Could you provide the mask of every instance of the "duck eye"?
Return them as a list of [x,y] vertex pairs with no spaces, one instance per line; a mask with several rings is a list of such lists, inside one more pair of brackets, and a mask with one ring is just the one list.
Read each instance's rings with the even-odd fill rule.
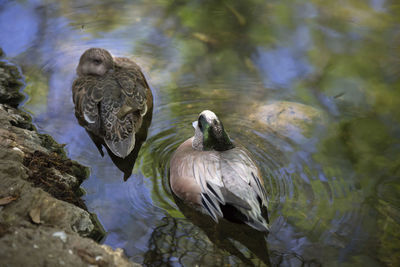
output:
[[99,59],[94,59],[93,62],[97,65],[99,65],[103,62]]
[[200,130],[203,130],[203,124],[202,126],[204,118],[204,117],[205,116],[201,115],[198,120],[198,126]]

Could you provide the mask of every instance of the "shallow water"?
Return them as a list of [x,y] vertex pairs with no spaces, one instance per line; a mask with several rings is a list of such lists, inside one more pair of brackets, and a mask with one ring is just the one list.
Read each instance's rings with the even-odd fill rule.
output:
[[[0,1],[0,44],[10,61],[20,65],[25,76],[27,100],[23,107],[31,113],[40,132],[52,134],[59,143],[64,143],[70,157],[91,168],[91,175],[83,184],[86,194],[85,199],[90,211],[96,213],[108,233],[103,243],[116,247],[122,247],[130,258],[150,266],[226,266],[271,265],[292,266],[310,265],[339,266],[398,266],[400,262],[400,83],[400,9],[395,1],[376,0],[366,1],[187,1],[158,1],[151,3],[144,1],[46,1]],[[191,123],[204,108],[217,113],[231,137],[251,151],[263,174],[270,202],[271,233],[265,242],[257,233],[248,233],[239,226],[230,224],[218,230],[207,219],[192,214],[174,200],[168,185],[168,161],[179,144],[193,135]],[[71,88],[80,54],[89,47],[104,47],[114,55],[131,57],[141,66],[153,91],[155,107],[147,141],[143,144],[131,178],[124,184],[121,173],[106,155],[103,159],[86,133],[74,117]],[[305,136],[295,134],[284,136],[252,119],[257,106],[274,100],[299,102],[321,110],[325,119],[325,127],[312,127]]]

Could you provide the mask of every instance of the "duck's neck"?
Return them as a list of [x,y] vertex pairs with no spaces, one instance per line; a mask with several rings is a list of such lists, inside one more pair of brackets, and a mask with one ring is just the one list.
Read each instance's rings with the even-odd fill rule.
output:
[[220,134],[216,135],[212,132],[209,137],[203,138],[203,150],[209,150],[224,151],[229,150],[235,147],[234,145],[225,131],[222,131]]
[[220,136],[216,136],[213,134],[205,134],[205,136],[204,136],[200,133],[196,133],[193,139],[192,143],[192,147],[197,150],[202,151],[211,151],[209,150],[224,151],[229,150],[235,147],[228,135],[224,132]]
[[203,137],[200,131],[196,131],[195,134],[194,138],[193,136],[192,147],[196,150],[202,151],[203,149]]

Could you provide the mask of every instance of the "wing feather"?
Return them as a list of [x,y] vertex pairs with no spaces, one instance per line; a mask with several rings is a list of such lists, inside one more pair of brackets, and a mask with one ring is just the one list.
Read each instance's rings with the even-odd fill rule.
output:
[[73,99],[75,106],[75,114],[78,119],[79,123],[84,126],[87,126],[88,130],[97,132],[99,131],[95,128],[100,126],[99,119],[98,103],[102,100],[103,92],[103,88],[94,77],[89,76],[87,77],[83,77],[77,78],[74,82],[72,87],[73,95]]
[[201,204],[214,220],[218,222],[218,217],[224,217],[220,207],[221,203],[224,206],[225,202],[224,196],[222,192],[223,186],[221,175],[219,159],[218,153],[202,153],[197,156],[193,158],[193,175],[196,182],[200,187],[201,193]]
[[131,108],[133,111],[138,110],[143,117],[148,110],[147,103],[146,90],[148,89],[148,85],[144,76],[139,67],[132,61],[128,59],[124,58],[116,58],[116,63],[119,68],[114,74],[114,76],[120,86],[122,90],[121,91],[126,97],[125,105]]
[[[246,188],[255,192],[257,196],[261,199],[263,205],[267,206],[267,196],[264,188],[261,183],[258,169],[254,163],[244,150],[236,148],[222,154],[222,164],[224,164],[224,182],[226,187],[230,188],[230,191],[237,195],[239,198],[246,199],[247,190],[243,191]],[[239,183],[238,180],[242,181],[244,183]],[[247,185],[244,187],[242,186]]]
[[[269,231],[269,226],[262,214],[261,208],[263,206],[267,207],[267,202],[265,189],[263,188],[257,167],[244,150],[237,148],[235,148],[221,153],[221,161],[222,177],[226,190],[236,197],[236,198],[232,204],[243,214],[247,217],[246,223],[261,231]],[[250,209],[241,207],[244,203],[248,205]],[[261,207],[260,204],[258,198],[261,200]]]

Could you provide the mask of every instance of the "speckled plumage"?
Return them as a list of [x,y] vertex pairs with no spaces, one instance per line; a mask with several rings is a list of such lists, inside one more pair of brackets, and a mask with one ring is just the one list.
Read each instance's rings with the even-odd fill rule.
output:
[[107,50],[99,48],[92,48],[85,51],[81,57],[77,70],[78,76],[72,85],[73,99],[75,106],[75,114],[79,122],[89,133],[101,152],[101,145],[107,145],[113,154],[124,159],[134,149],[135,143],[135,133],[137,133],[142,125],[143,118],[152,107],[152,94],[147,82],[138,65],[126,58],[113,58]]
[[[260,231],[269,231],[268,217],[263,215],[267,212],[267,198],[260,172],[247,151],[232,144],[221,123],[212,111],[203,111],[200,115],[198,121],[193,124],[196,130],[195,136],[182,143],[174,153],[170,163],[170,182],[171,188],[175,195],[186,202],[196,205],[218,222],[218,218],[227,217],[226,211],[235,210],[234,220],[243,222]],[[207,142],[211,135],[215,135],[215,140]]]

